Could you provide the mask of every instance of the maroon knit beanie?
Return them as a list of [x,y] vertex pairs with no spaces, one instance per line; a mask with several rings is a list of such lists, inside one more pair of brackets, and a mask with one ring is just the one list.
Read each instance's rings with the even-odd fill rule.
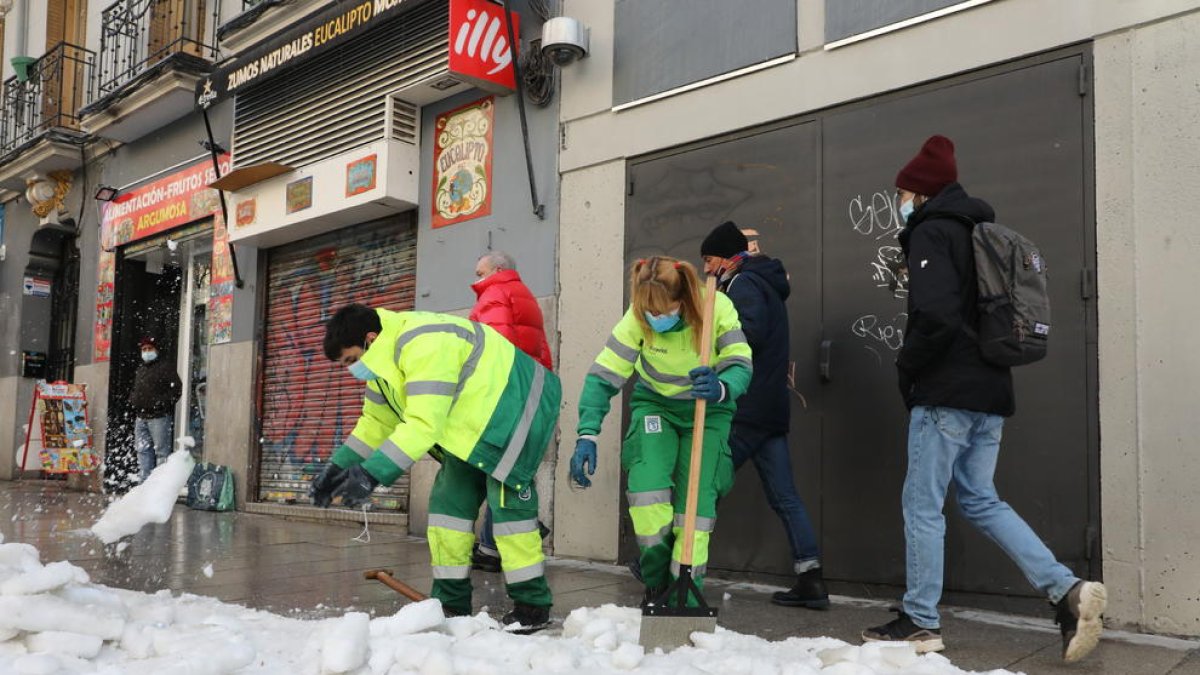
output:
[[916,156],[899,171],[896,178],[896,187],[929,197],[937,195],[948,185],[957,180],[957,168],[954,153],[954,143],[949,139],[940,135],[935,135],[927,139]]

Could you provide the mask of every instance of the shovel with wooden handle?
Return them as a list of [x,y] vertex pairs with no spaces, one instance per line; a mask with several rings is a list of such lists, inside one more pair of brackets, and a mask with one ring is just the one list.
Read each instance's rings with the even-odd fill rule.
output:
[[394,578],[392,570],[379,569],[364,571],[364,577],[369,580],[377,580],[407,598],[415,602],[419,602],[428,599],[426,595],[423,594],[404,583]]
[[[696,399],[695,406],[682,544],[682,553],[678,578],[663,595],[647,603],[643,609],[639,642],[648,652],[658,648],[667,651],[690,643],[692,632],[715,632],[718,611],[715,607],[709,607],[693,577],[692,562],[699,486],[703,457],[703,438],[705,425],[706,399]],[[706,282],[704,302],[700,351],[701,366],[709,365],[712,346],[713,321],[716,292],[716,276],[709,276]],[[694,595],[698,602],[698,607],[687,607],[688,595]]]

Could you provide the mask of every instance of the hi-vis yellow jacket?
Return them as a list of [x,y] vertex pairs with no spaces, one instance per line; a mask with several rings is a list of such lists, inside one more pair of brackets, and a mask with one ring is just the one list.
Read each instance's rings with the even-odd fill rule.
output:
[[345,444],[335,453],[332,461],[343,468],[362,462],[365,470],[386,486],[391,484],[435,445],[519,491],[531,483],[557,422],[562,387],[557,376],[523,353],[490,327],[448,315],[426,312],[395,312],[377,309],[383,329],[361,359],[378,377],[367,386],[362,415]]
[[[586,376],[579,406],[578,435],[598,435],[604,418],[609,411],[611,398],[632,375],[637,377],[636,387],[644,389],[666,399],[690,401],[691,381],[687,373],[700,365],[700,358],[694,346],[693,329],[682,321],[670,331],[654,334],[648,343],[631,306],[613,329],[611,336]],[[742,331],[736,310],[727,296],[719,291],[715,302],[713,351],[710,357],[710,364],[726,387],[726,399],[713,405],[733,408],[733,401],[746,391],[752,375],[751,350]]]

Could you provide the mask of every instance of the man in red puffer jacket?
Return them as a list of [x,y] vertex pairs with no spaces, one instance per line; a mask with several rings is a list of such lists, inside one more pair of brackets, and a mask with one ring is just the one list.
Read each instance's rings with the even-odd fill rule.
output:
[[[544,329],[543,316],[537,301],[516,270],[516,264],[511,255],[500,251],[493,251],[480,256],[474,272],[479,281],[471,285],[477,296],[477,301],[469,316],[469,320],[489,325],[516,346],[548,369],[553,370],[551,355]],[[501,562],[495,543],[491,510],[484,510],[484,519],[479,538],[473,552],[473,568],[483,571],[500,572]],[[549,530],[539,521],[539,528],[544,539]]]
[[479,280],[471,286],[477,295],[477,301],[469,317],[470,320],[489,325],[515,345],[547,368],[552,370],[551,355],[544,329],[542,314],[538,303],[516,270],[513,258],[507,253],[496,251],[485,254],[478,260],[475,272]]

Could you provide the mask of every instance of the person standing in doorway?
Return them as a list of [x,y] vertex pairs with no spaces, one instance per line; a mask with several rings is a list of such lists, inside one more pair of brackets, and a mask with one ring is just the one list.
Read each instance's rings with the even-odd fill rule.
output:
[[950,482],[956,484],[958,505],[966,520],[998,544],[1029,581],[1054,604],[1066,662],[1078,661],[1092,651],[1100,638],[1107,593],[1102,583],[1081,580],[1060,562],[1024,520],[999,496],[993,483],[1004,420],[1016,411],[1011,369],[988,363],[982,356],[974,327],[978,324],[978,291],[972,239],[973,224],[994,221],[994,211],[986,202],[970,196],[958,182],[953,143],[944,136],[932,136],[897,176],[899,211],[906,224],[899,236],[908,271],[908,327],[896,362],[901,393],[910,412],[908,436],[908,467],[902,494],[906,547],[907,589],[895,620],[866,630],[862,636],[865,641],[908,641],[920,652],[944,650],[937,607],[943,587],[945,521],[943,509]]
[[[489,325],[520,349],[548,369],[553,370],[551,355],[544,329],[543,315],[535,297],[521,279],[512,256],[502,251],[491,251],[478,258],[475,270],[477,280],[471,287],[478,297],[468,319]],[[490,572],[500,572],[501,562],[494,535],[492,513],[489,506],[485,505],[479,539],[472,554],[472,564],[475,569]],[[544,538],[549,531],[539,520],[539,530]]]
[[156,466],[165,461],[171,452],[174,408],[182,393],[182,383],[173,363],[161,356],[156,338],[147,335],[139,343],[142,364],[136,372],[130,403],[135,414],[134,437],[139,466],[139,480],[144,483]]
[[787,435],[790,427],[790,394],[787,381],[789,350],[789,324],[786,303],[790,290],[787,272],[779,260],[749,253],[748,240],[735,223],[727,221],[713,229],[703,241],[700,250],[706,274],[719,276],[719,288],[729,297],[737,311],[743,332],[753,354],[753,375],[747,391],[739,401],[730,434],[730,443],[735,471],[747,461],[752,461],[759,475],[768,503],[782,521],[791,551],[796,580],[790,590],[773,593],[772,603],[783,606],[827,609],[830,603],[823,579],[817,538],[805,505],[795,486]]

